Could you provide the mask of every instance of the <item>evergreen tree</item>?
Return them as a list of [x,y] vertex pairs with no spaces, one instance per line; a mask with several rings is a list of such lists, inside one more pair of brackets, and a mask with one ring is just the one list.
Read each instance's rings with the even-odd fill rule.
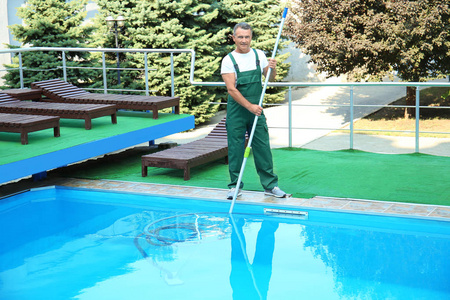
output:
[[[119,1],[97,0],[101,13],[98,18],[98,25],[109,14],[116,16],[121,15],[125,17],[127,21],[126,30],[121,41],[124,47],[134,48],[175,49],[194,49],[196,52],[195,81],[222,81],[220,74],[220,66],[222,58],[234,48],[228,36],[236,22],[246,21],[253,25],[256,37],[253,46],[269,52],[273,49],[278,28],[276,25],[280,20],[282,8],[275,6],[279,2],[274,0],[258,1],[220,1],[208,0],[204,1],[188,0],[173,1],[167,0],[141,0]],[[180,96],[182,113],[189,113],[195,116],[197,124],[207,121],[217,112],[220,106],[209,102],[226,101],[226,88],[192,86],[189,81],[190,61],[189,54],[175,54],[175,95]],[[150,54],[148,58],[148,66],[157,70],[150,73],[149,84],[151,90],[156,90],[155,95],[170,95],[171,84],[170,79],[170,54]],[[145,85],[142,73],[130,72],[121,81],[126,88],[143,89]],[[121,57],[121,67],[144,68],[143,54],[127,54]],[[266,102],[279,102],[284,100],[284,93],[278,89],[272,89],[266,98]],[[278,78],[282,78],[287,74],[288,68],[287,64],[280,63],[278,69]],[[103,35],[94,38],[98,41],[104,41],[107,48],[111,46],[112,40],[105,40]],[[283,62],[285,57],[280,57],[278,61]],[[101,28],[99,35],[106,30]]]
[[[450,6],[448,0],[423,0],[411,1],[407,0],[391,1],[365,0],[323,0],[309,1],[293,0],[292,16],[287,23],[287,30],[292,40],[297,43],[318,67],[318,71],[327,72],[329,76],[350,75],[350,79],[357,80],[380,80],[387,74],[397,73],[402,80],[417,82],[442,77],[450,73]],[[407,93],[407,104],[414,105],[415,88],[410,87]]]
[[[75,0],[68,2],[61,0],[29,0],[24,7],[19,7],[17,11],[17,15],[22,18],[25,25],[18,24],[10,26],[11,31],[17,40],[21,42],[24,46],[37,47],[84,47],[89,36],[94,28],[87,26],[82,26],[82,22],[86,16],[85,7],[87,0]],[[24,82],[25,86],[29,86],[31,82],[62,77],[62,56],[61,52],[49,51],[47,52],[24,52],[22,55],[23,66],[27,69],[24,70]],[[66,52],[66,62],[67,66],[91,65],[92,64],[89,60],[89,53],[83,52]],[[73,69],[68,73],[69,81],[76,82],[82,82],[87,80],[92,75],[92,71],[77,69]],[[3,77],[9,87],[20,87],[19,70],[11,70]],[[13,65],[7,65],[8,68],[18,68],[18,59],[16,57]],[[14,48],[10,44],[9,48]]]

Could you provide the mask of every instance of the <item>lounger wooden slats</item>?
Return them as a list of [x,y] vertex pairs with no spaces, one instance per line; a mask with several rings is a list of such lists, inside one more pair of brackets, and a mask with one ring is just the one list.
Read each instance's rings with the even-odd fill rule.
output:
[[171,168],[184,170],[184,180],[190,180],[190,168],[204,164],[221,158],[225,158],[225,162],[228,163],[228,148],[225,124],[225,117],[206,137],[192,142],[151,154],[142,156],[142,176],[145,177],[148,175],[148,167]]
[[49,101],[55,101],[71,103],[90,103],[115,104],[118,109],[143,110],[151,110],[153,114],[153,119],[158,119],[158,110],[165,108],[175,107],[175,113],[180,114],[180,97],[153,96],[131,95],[106,94],[92,93],[86,91],[60,79],[51,79],[32,83],[31,88],[38,88],[42,89],[44,95],[50,99]]
[[60,137],[60,132],[59,117],[49,116],[39,116],[16,114],[8,114],[0,113],[0,132],[13,132],[21,134],[21,143],[24,145],[28,144],[28,133],[31,132],[38,131],[46,129],[53,128],[55,138],[56,137]]
[[49,103],[25,101],[19,100],[7,94],[0,93],[0,113],[26,114],[33,115],[57,116],[61,118],[74,119],[85,119],[85,129],[92,129],[92,119],[105,116],[110,116],[113,124],[117,124],[117,109],[115,105],[85,104],[53,103]]
[[40,100],[42,97],[42,91],[39,89],[33,89],[25,88],[23,89],[11,89],[3,90],[2,92],[11,96],[19,100]]

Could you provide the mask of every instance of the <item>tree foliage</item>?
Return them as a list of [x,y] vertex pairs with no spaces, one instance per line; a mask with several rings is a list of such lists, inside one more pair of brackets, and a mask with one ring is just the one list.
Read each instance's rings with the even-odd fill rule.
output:
[[[17,9],[17,15],[23,20],[24,24],[11,25],[10,29],[17,40],[24,45],[32,47],[83,47],[94,28],[87,26],[80,26],[86,16],[85,7],[87,0],[75,0],[68,2],[61,0],[28,0],[26,5]],[[24,70],[24,85],[28,87],[31,82],[35,81],[62,77],[62,71],[61,66],[62,56],[61,52],[50,51],[48,52],[24,52],[22,55],[23,66],[27,69]],[[66,52],[67,66],[79,65],[84,63],[89,64],[89,55],[85,52]],[[4,77],[8,86],[13,87],[20,87],[19,70],[10,70]],[[76,70],[71,73],[73,79],[82,80],[88,77],[90,72],[80,70]],[[16,57],[13,65],[6,65],[10,68],[18,68],[18,58]]]
[[[194,79],[198,81],[218,82],[222,80],[220,74],[220,67],[221,59],[234,48],[228,36],[236,22],[247,21],[254,26],[256,38],[253,46],[266,51],[273,47],[278,29],[275,25],[279,22],[281,15],[281,8],[274,5],[279,3],[273,0],[257,1],[219,1],[209,0],[205,1],[187,0],[174,1],[166,0],[148,0],[144,1],[138,0],[120,1],[98,0],[100,8],[99,23],[109,14],[114,16],[123,15],[126,19],[126,30],[121,41],[124,47],[142,49],[146,48],[155,49],[194,49],[196,53],[195,70]],[[182,113],[189,113],[195,116],[197,124],[208,120],[219,110],[219,105],[209,103],[214,102],[226,101],[226,91],[224,87],[210,87],[194,86],[189,83],[190,59],[190,54],[174,54],[175,70],[175,95],[180,96]],[[170,77],[170,54],[149,54],[148,59],[149,68],[157,69],[150,73],[149,80],[150,89],[157,95],[170,95],[171,86]],[[123,82],[124,86],[142,89],[145,85],[143,74],[133,73],[128,73]],[[143,54],[128,54],[122,58],[121,66],[144,68]],[[274,89],[268,94],[267,101],[272,103],[284,100],[284,95],[280,89]],[[280,64],[277,77],[282,78],[287,74],[288,68],[287,64]],[[105,47],[111,47],[112,40],[103,39]],[[100,36],[95,40],[102,41]],[[280,61],[285,60],[281,56]]]
[[450,71],[450,6],[448,1],[442,0],[423,0],[413,1],[403,0],[389,1],[367,0],[319,0],[309,1],[293,0],[292,16],[287,23],[287,31],[292,40],[308,54],[313,62],[317,64],[319,71],[327,72],[329,76],[337,76],[348,73],[355,80],[367,79],[379,80],[388,73],[396,72],[401,79],[407,81],[422,81],[447,75]]
[[[406,234],[395,230],[381,229],[375,225],[370,230],[361,226],[356,230],[351,227],[343,225],[310,225],[302,230],[301,235],[305,240],[304,247],[310,250],[315,258],[322,262],[333,277],[334,287],[333,292],[337,293],[341,299],[410,299],[428,297],[419,294],[421,290],[426,291],[438,289],[446,284],[446,273],[448,269],[448,262],[445,258],[448,251],[448,243],[442,239],[434,239],[427,235],[413,234]],[[414,288],[410,289],[405,288],[403,288],[414,282]],[[395,227],[398,231],[398,222]]]

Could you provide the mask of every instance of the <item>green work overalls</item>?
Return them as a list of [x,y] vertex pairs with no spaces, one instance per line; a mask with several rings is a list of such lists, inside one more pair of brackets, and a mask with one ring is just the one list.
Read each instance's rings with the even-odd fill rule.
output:
[[[231,181],[228,186],[229,188],[236,187],[242,163],[244,158],[245,146],[245,135],[247,131],[249,136],[256,116],[238,103],[230,96],[228,96],[227,115],[226,123],[228,143],[229,169],[230,177]],[[260,181],[264,189],[272,189],[278,185],[278,178],[273,171],[273,163],[269,139],[268,129],[265,116],[262,113],[257,122],[253,139],[251,145],[257,172],[260,178]],[[237,75],[236,82],[238,91],[250,102],[254,104],[259,104],[262,91],[262,76],[259,58],[256,50],[252,49],[255,53],[256,59],[256,70],[240,72],[237,64],[231,53],[229,55],[234,65]],[[243,181],[239,187],[243,188]]]

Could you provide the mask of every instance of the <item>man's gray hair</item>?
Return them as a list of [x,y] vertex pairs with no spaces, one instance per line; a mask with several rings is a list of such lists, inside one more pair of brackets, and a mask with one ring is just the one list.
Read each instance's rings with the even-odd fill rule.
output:
[[233,35],[235,35],[237,28],[240,28],[246,30],[251,30],[251,34],[253,35],[253,31],[251,26],[247,23],[246,22],[242,22],[240,23],[239,23],[234,26]]

